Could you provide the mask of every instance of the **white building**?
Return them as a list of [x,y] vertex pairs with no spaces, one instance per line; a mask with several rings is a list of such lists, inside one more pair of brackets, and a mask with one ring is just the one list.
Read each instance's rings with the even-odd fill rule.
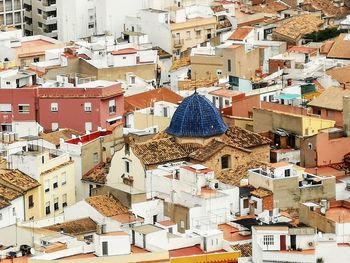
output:
[[24,216],[24,201],[23,194],[19,192],[7,187],[4,185],[0,184],[0,228],[8,227],[9,226],[14,225],[19,221],[23,221],[25,217]]

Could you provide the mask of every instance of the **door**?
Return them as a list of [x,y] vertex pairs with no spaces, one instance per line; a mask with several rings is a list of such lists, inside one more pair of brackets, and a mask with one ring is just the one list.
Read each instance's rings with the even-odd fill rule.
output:
[[157,215],[153,215],[153,223],[154,225],[157,221]]
[[102,243],[102,252],[103,256],[107,256],[108,254],[108,242],[104,241]]
[[285,251],[286,249],[286,237],[285,235],[281,235],[280,238],[280,249],[281,251]]
[[296,235],[291,235],[291,248],[292,250],[296,250]]

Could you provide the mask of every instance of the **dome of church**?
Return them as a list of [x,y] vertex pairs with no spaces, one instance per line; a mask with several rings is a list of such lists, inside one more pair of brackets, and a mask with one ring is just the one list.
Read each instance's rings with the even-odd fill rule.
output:
[[206,98],[202,96],[196,92],[188,97],[184,99],[175,112],[172,118],[170,125],[166,131],[167,133],[177,137],[210,137],[222,134],[226,132],[228,128],[223,121],[221,116],[217,108]]

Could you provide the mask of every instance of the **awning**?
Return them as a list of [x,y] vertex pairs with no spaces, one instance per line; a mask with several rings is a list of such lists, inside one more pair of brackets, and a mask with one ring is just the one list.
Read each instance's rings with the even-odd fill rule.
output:
[[296,99],[301,96],[298,94],[290,94],[286,93],[288,94],[281,94],[277,96],[276,95],[276,99],[292,100]]
[[106,122],[111,122],[119,120],[123,119],[121,118],[123,117],[119,116],[118,117],[107,119]]

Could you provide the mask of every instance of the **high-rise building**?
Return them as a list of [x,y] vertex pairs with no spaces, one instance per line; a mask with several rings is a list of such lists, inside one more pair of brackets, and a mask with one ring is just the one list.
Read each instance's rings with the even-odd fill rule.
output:
[[57,28],[57,11],[56,0],[23,0],[24,12],[24,18],[25,26],[24,31],[25,35],[43,35],[57,39],[58,35]]
[[0,26],[13,26],[20,29],[23,29],[23,4],[22,0],[0,0]]

